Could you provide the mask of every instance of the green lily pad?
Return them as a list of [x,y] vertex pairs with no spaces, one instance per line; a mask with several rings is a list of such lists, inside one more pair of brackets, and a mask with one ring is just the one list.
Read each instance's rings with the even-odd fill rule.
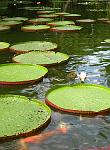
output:
[[82,23],[91,23],[95,22],[95,20],[89,19],[79,19],[81,20],[76,20],[77,22]]
[[33,32],[46,30],[50,28],[49,26],[45,25],[27,25],[22,27],[21,26],[21,30],[27,32]]
[[49,14],[55,12],[53,11],[38,11],[35,13],[40,14]]
[[110,43],[110,39],[105,39],[104,41],[108,43]]
[[3,31],[10,30],[10,27],[8,26],[4,26],[0,25],[0,31]]
[[27,21],[30,22],[34,24],[36,23],[37,24],[44,24],[48,22],[50,22],[54,19],[48,18],[33,18],[35,19],[31,19]]
[[51,31],[56,32],[73,32],[81,30],[83,28],[81,26],[69,25],[64,25],[66,26],[61,26],[50,28]]
[[56,21],[48,23],[49,26],[61,26],[64,25],[62,26],[67,25],[74,25],[75,24],[74,21]]
[[0,42],[0,51],[3,50],[7,49],[10,45],[9,43],[4,42]]
[[71,13],[62,12],[58,12],[54,14],[61,16],[62,16],[70,14]]
[[41,101],[35,99],[29,100],[27,97],[18,95],[13,95],[9,94],[11,95],[0,95],[0,133],[0,139],[8,139],[18,137],[22,137],[29,134],[29,135],[34,131],[38,129],[44,125],[50,118],[51,114],[51,110],[42,102],[39,102]]
[[56,14],[43,14],[45,15],[40,15],[37,17],[42,18],[55,18],[59,16]]
[[80,17],[82,15],[78,14],[65,14],[64,17]]
[[98,22],[99,21],[105,22],[103,21],[109,21],[109,18],[97,18]]
[[44,67],[39,65],[35,65],[19,64],[1,64],[0,67],[0,84],[7,84],[5,85],[9,84],[11,85],[18,84],[22,84],[31,83],[40,79],[43,78],[44,75],[48,72],[47,68]]
[[37,52],[33,51],[31,52],[19,55],[13,58],[13,61],[16,62],[26,64],[37,64],[41,65],[46,66],[54,64],[58,64],[65,61],[69,59],[69,56],[65,54],[58,52],[56,53],[52,51],[44,52]]
[[5,18],[2,20],[7,21],[24,21],[28,20],[28,18],[22,17],[14,17],[10,18]]
[[2,21],[1,20],[0,25],[9,26],[13,26],[18,25],[23,23],[19,21],[20,22],[16,21]]
[[10,47],[10,50],[14,51],[18,53],[23,53],[31,51],[44,51],[53,50],[57,49],[57,44],[55,43],[43,41],[29,41],[27,42],[16,44]]
[[51,106],[58,109],[63,111],[66,112],[71,112],[79,114],[102,114],[106,112],[106,111],[110,111],[110,89],[103,86],[88,84],[77,84],[75,85],[69,85],[57,87],[53,89],[52,89],[47,93],[46,98],[46,103]]

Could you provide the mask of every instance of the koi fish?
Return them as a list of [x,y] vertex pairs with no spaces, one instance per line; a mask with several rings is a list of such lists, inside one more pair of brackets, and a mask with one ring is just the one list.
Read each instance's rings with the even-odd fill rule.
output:
[[79,74],[77,74],[77,77],[82,81],[80,82],[84,82],[86,78],[87,77],[86,72],[82,72]]
[[21,140],[22,143],[37,143],[38,144],[47,139],[55,135],[62,133],[62,134],[66,134],[68,130],[68,128],[65,123],[61,123],[58,128],[54,129],[56,130],[49,131],[45,131],[45,132],[38,135],[29,137],[22,139]]

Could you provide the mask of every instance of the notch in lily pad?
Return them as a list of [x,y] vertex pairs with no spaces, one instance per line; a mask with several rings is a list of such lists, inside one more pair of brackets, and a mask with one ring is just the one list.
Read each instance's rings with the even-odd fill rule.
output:
[[64,112],[77,114],[88,115],[98,115],[102,114],[102,115],[107,113],[110,112],[110,89],[106,87],[98,85],[90,84],[77,84],[73,85],[67,85],[56,87],[52,89],[47,92],[45,100],[48,105],[54,108]]
[[45,66],[49,66],[61,63],[67,61],[69,58],[70,57],[66,54],[58,52],[56,53],[52,51],[42,52],[39,51],[39,52],[32,51],[32,52],[27,53],[19,55],[13,58],[13,61],[18,63],[29,64],[36,64]]
[[14,64],[8,63],[10,64],[1,64],[0,67],[0,85],[20,85],[24,84],[33,83],[40,80],[41,79],[46,75],[48,71],[47,68],[44,67],[39,65],[21,64],[16,64],[12,63]]
[[35,99],[28,99],[27,97],[18,95],[7,94],[3,95],[0,95],[0,119],[0,140],[11,140],[16,138],[21,137],[29,136],[36,132],[41,128],[44,128],[49,122],[51,115],[51,111],[47,105],[40,101]]
[[18,53],[25,53],[31,51],[45,51],[56,50],[57,48],[58,47],[56,43],[49,42],[45,41],[29,41],[27,42],[16,44],[10,47],[10,50],[15,52]]

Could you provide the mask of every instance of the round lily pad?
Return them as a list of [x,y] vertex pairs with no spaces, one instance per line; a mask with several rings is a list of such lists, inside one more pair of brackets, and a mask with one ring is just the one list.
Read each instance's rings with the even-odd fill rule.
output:
[[95,22],[95,20],[89,19],[79,19],[81,20],[76,20],[77,22],[82,23],[91,23]]
[[110,39],[107,39],[103,41],[106,41],[104,42],[110,43]]
[[11,50],[18,53],[25,53],[31,51],[44,51],[53,50],[57,49],[57,44],[55,43],[44,41],[29,41],[27,42],[16,44],[10,47],[10,51]]
[[49,26],[45,25],[27,25],[22,27],[21,26],[21,30],[27,32],[33,32],[46,30],[50,28]]
[[56,53],[52,51],[44,52],[37,52],[33,51],[31,52],[19,55],[13,58],[13,61],[16,62],[26,64],[37,64],[41,65],[46,66],[54,64],[58,64],[65,61],[69,59],[69,56],[65,54],[58,52]]
[[49,26],[56,26],[69,25],[74,25],[75,24],[74,21],[56,21],[48,23]]
[[4,42],[0,42],[0,52],[1,50],[5,50],[11,45],[8,43]]
[[70,14],[71,13],[62,12],[58,12],[54,14],[61,16],[62,16]]
[[99,18],[96,20],[104,22],[105,21],[109,21],[109,18]]
[[80,17],[82,15],[78,14],[65,14],[64,17]]
[[9,26],[13,26],[18,25],[23,23],[19,21],[2,21],[1,20],[0,25]]
[[14,17],[10,18],[5,18],[2,20],[7,21],[24,21],[28,20],[28,18],[22,17]]
[[44,67],[39,65],[19,64],[1,64],[0,67],[0,84],[4,84],[7,85],[7,84],[11,85],[18,84],[22,84],[31,83],[40,79],[43,78],[44,75],[48,72],[47,68]]
[[35,13],[40,14],[49,14],[55,12],[53,11],[38,11]]
[[31,133],[36,131],[44,125],[49,120],[51,115],[51,111],[44,103],[39,101],[39,100],[34,99],[30,100],[26,97],[25,96],[6,94],[8,95],[0,95],[0,119],[0,139],[11,139],[16,137],[22,137],[29,134],[30,135]]
[[8,26],[4,26],[0,25],[0,31],[5,31],[10,30],[10,27]]
[[56,32],[73,32],[78,31],[82,29],[82,27],[73,25],[64,25],[66,26],[61,26],[50,28],[51,31]]
[[31,19],[27,21],[30,22],[34,24],[44,24],[48,22],[50,22],[54,19],[48,18],[33,18],[35,19]]
[[96,114],[102,114],[106,112],[110,111],[110,89],[103,86],[88,84],[77,84],[75,85],[68,85],[57,87],[48,91],[47,95],[46,96],[46,103],[51,106],[55,108],[65,112],[69,112],[79,114],[91,114],[89,115]]
[[43,14],[45,15],[40,15],[37,17],[42,18],[55,18],[59,16],[56,14]]

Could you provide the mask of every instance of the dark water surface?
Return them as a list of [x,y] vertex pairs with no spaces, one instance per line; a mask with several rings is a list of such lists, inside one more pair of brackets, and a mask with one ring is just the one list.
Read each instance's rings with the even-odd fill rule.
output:
[[[103,41],[106,39],[110,39],[110,24],[108,24],[96,21],[95,23],[90,23],[80,24],[83,28],[80,32],[66,33],[57,33],[49,31],[45,32],[28,33],[22,32],[18,29],[13,29],[6,33],[0,33],[0,41],[9,42],[11,45],[20,42],[28,41],[32,40],[43,40],[57,43],[59,47],[59,51],[67,54],[71,57],[67,63],[56,66],[49,68],[49,72],[47,76],[38,84],[30,85],[20,88],[8,88],[0,87],[0,93],[4,93],[19,94],[27,96],[31,98],[36,98],[44,102],[46,92],[51,88],[56,85],[64,85],[68,84],[79,83],[80,81],[68,77],[68,73],[72,71],[80,72],[84,70],[87,74],[87,78],[85,82],[87,83],[103,85],[110,88],[110,44]],[[51,122],[48,126],[44,131],[44,132],[56,130],[56,129],[63,121],[69,127],[66,134],[60,132],[49,137],[39,143],[29,144],[26,145],[28,150],[93,150],[100,149],[104,147],[104,149],[110,150],[110,115],[104,116],[98,116],[91,118],[65,114],[62,114],[58,112],[53,112],[52,115]],[[88,18],[97,20],[97,18],[104,18],[110,17],[110,2],[98,1],[96,2],[91,2],[84,2],[72,3],[68,7],[67,12],[75,13],[79,13],[83,16],[79,17],[82,19]],[[17,150],[19,149],[15,140],[11,142],[0,143],[0,150]],[[9,53],[0,53],[0,63],[7,63],[11,62],[13,54]]]

